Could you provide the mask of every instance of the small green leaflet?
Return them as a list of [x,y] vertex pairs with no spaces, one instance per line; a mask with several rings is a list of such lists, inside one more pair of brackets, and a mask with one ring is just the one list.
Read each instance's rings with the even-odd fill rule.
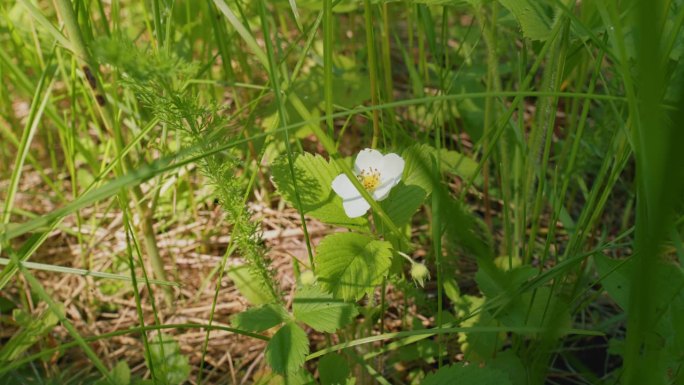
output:
[[[303,212],[328,224],[357,229],[367,227],[367,220],[363,218],[349,218],[344,211],[341,198],[334,193],[331,186],[333,179],[341,173],[335,164],[329,162],[319,155],[305,153],[296,156],[293,163],[295,177]],[[272,177],[278,191],[286,201],[295,207],[298,207],[288,162],[286,157],[280,157],[272,164]]]
[[290,372],[294,372],[301,368],[309,351],[309,343],[306,332],[293,322],[287,322],[283,327],[279,329],[269,342],[266,349],[266,357],[269,364],[274,372],[282,374]]
[[282,306],[274,304],[268,304],[258,307],[252,308],[237,314],[234,319],[233,322],[236,328],[249,331],[260,332],[271,328],[287,320],[289,316],[285,309]]
[[367,293],[371,293],[374,288],[382,282],[383,278],[387,276],[391,262],[392,253],[390,243],[385,241],[379,241],[364,235],[352,233],[336,233],[325,237],[318,247],[316,258],[317,274],[323,287],[332,293],[334,297],[346,300],[357,300]]
[[320,332],[324,332],[333,333],[337,330],[347,325],[358,313],[354,305],[335,298],[330,294],[325,292],[317,286],[311,285],[302,287],[296,293],[293,303],[293,310],[296,320],[303,322]]

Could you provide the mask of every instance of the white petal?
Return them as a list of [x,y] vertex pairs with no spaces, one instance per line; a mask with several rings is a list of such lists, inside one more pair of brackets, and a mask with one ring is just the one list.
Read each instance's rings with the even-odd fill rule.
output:
[[385,183],[380,185],[379,187],[374,190],[372,195],[375,200],[377,201],[381,201],[385,199],[389,194],[390,190],[400,181],[396,179],[396,183],[392,180],[390,180]]
[[360,197],[360,194],[349,178],[344,173],[337,176],[332,182],[331,186],[334,191],[343,199],[348,199],[356,197]]
[[378,169],[381,175],[381,183],[383,184],[387,181],[393,181],[394,185],[398,183],[402,176],[405,164],[405,161],[398,155],[393,153],[389,153],[383,157],[380,167]]
[[379,151],[372,149],[368,148],[360,151],[355,161],[355,170],[357,174],[364,170],[371,168],[380,168],[383,159],[383,155]]
[[359,197],[354,199],[344,200],[343,203],[344,210],[348,217],[352,218],[356,218],[362,216],[367,212],[370,207],[370,205],[363,197]]

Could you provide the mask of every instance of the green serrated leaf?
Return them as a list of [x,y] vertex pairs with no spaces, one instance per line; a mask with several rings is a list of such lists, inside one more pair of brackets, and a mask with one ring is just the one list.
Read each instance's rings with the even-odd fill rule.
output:
[[236,328],[249,331],[260,332],[271,328],[287,320],[289,316],[287,312],[281,305],[271,304],[267,304],[259,307],[249,309],[238,314],[234,318],[233,322]]
[[0,351],[0,363],[14,360],[21,356],[25,351],[45,336],[60,321],[54,312],[49,309],[45,310],[39,316],[33,316],[16,308],[13,313],[15,321],[23,328],[6,342]]
[[318,247],[316,258],[317,273],[322,286],[336,297],[346,300],[358,300],[365,294],[371,292],[387,276],[391,262],[391,246],[389,242],[375,240],[368,236],[352,233],[337,233],[325,237]]
[[329,353],[320,359],[318,368],[319,370],[319,378],[322,385],[345,385],[350,374],[350,370],[348,362],[342,355],[334,353]]
[[544,41],[550,36],[550,19],[540,4],[531,0],[499,0],[501,4],[509,10],[515,17],[521,25],[523,34],[527,39]]
[[260,280],[254,277],[248,266],[244,265],[230,269],[226,273],[228,276],[235,284],[239,292],[253,305],[261,305],[275,302],[276,300],[268,290],[264,290],[259,284]]
[[388,198],[380,202],[382,208],[392,220],[394,224],[398,227],[406,225],[423,203],[427,195],[424,189],[415,185],[408,185],[401,183],[392,189],[392,191]]
[[446,240],[450,245],[462,248],[475,255],[476,257],[488,260],[492,259],[494,254],[492,236],[488,228],[481,219],[472,214],[464,204],[451,198],[445,198],[442,203],[442,207],[444,211],[443,217],[450,219],[444,222],[446,234]]
[[167,334],[161,333],[161,343],[159,337],[150,338],[150,352],[152,363],[155,384],[176,385],[183,383],[188,377],[190,373],[190,368],[187,357],[180,352],[180,347],[173,337]]
[[523,293],[519,298],[522,306],[518,305],[509,306],[500,313],[497,317],[504,325],[515,327],[551,328],[556,329],[568,329],[571,325],[571,320],[567,305],[563,299],[553,293],[551,289],[547,287],[539,287],[535,293],[529,292]]
[[105,378],[103,378],[95,382],[94,385],[131,385],[131,374],[130,369],[128,365],[125,361],[119,361],[115,366],[110,372],[110,377],[113,382],[113,384]]
[[335,299],[331,294],[324,292],[320,287],[313,285],[300,287],[295,296],[293,303],[293,312],[296,319],[307,324],[317,331],[332,333],[348,324],[358,313],[354,304]]
[[[612,259],[602,254],[598,253],[593,256],[596,268],[601,278],[601,283],[608,292],[613,300],[624,310],[628,312],[629,300],[629,295],[632,279],[632,274],[633,264],[631,259],[627,260],[620,260]],[[680,268],[671,264],[660,261],[653,261],[656,265],[656,278],[654,291],[661,294],[655,298],[656,305],[655,306],[658,311],[663,311],[665,307],[669,306],[677,294],[684,286],[684,274]]]
[[[458,333],[458,341],[463,352],[467,360],[476,363],[486,361],[493,356],[498,346],[501,345],[498,332],[488,332],[486,333]],[[469,316],[475,311],[480,309],[485,304],[485,298],[466,295],[459,297],[455,305],[458,318],[466,318],[461,324],[462,327],[498,326],[498,322],[487,312],[480,312],[474,316]]]
[[402,153],[402,157],[405,162],[404,172],[402,179],[405,185],[411,185],[420,187],[429,195],[432,191],[435,183],[433,170],[435,149],[424,144],[407,147]]
[[[406,148],[402,153],[405,163],[404,173],[402,179],[407,186],[417,186],[421,188],[428,194],[432,193],[434,187],[436,183],[434,169],[437,156],[439,153],[440,165],[440,169],[442,173],[454,174],[468,180],[474,178],[477,170],[478,164],[475,160],[456,151],[443,149],[439,151],[429,145],[423,144],[418,144]],[[477,184],[479,179],[475,178]]]
[[306,356],[309,352],[309,343],[306,332],[293,322],[287,322],[283,327],[279,329],[269,342],[266,349],[266,358],[273,371],[281,374],[295,372],[302,367]]
[[527,383],[527,375],[525,367],[520,359],[513,350],[510,349],[505,351],[497,353],[495,358],[487,363],[491,368],[499,370],[506,373],[513,384],[523,384]]
[[468,180],[475,178],[476,184],[479,180],[475,177],[479,163],[471,158],[456,151],[443,149],[439,152],[440,154],[441,168],[443,172],[454,174]]
[[507,374],[499,370],[486,367],[480,367],[473,365],[464,366],[463,364],[456,364],[444,367],[436,372],[429,375],[422,382],[423,385],[441,385],[464,384],[491,385],[509,385],[511,382]]
[[[349,218],[344,211],[341,198],[334,193],[331,186],[333,179],[341,173],[334,163],[329,162],[319,155],[304,153],[296,156],[294,160],[294,171],[302,209],[304,213],[329,224],[351,228],[362,228],[367,227],[367,218]],[[272,177],[278,191],[286,201],[297,208],[295,191],[286,157],[281,157],[272,164]]]

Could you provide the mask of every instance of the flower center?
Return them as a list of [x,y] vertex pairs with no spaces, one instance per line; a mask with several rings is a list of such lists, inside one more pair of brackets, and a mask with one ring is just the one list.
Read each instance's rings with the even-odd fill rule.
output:
[[370,168],[360,171],[362,172],[356,176],[359,181],[368,192],[372,192],[379,186],[380,182],[380,172],[375,168]]

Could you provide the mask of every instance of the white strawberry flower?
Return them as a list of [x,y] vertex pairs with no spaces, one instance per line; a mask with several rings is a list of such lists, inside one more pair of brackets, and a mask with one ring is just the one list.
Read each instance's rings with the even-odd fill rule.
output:
[[[391,189],[399,183],[403,173],[405,162],[399,155],[392,153],[384,155],[375,149],[364,149],[357,155],[354,166],[354,172],[358,180],[375,201],[381,201],[389,195]],[[360,217],[366,213],[370,206],[348,177],[343,172],[332,181],[332,188],[342,199],[345,212],[350,218]]]

